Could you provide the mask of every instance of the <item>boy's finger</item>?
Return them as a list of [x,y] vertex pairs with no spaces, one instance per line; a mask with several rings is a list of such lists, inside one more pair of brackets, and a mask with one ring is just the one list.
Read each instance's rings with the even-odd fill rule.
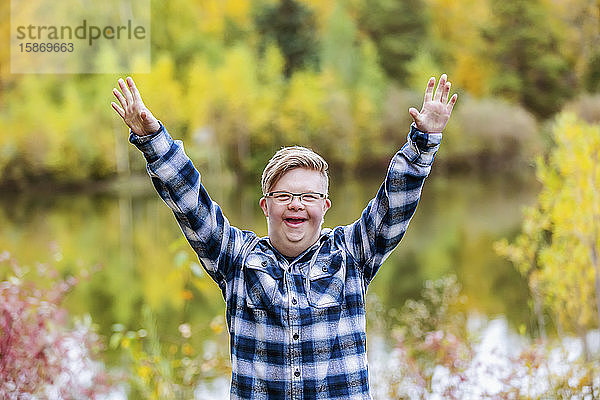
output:
[[133,95],[134,100],[141,102],[142,102],[142,100],[139,92],[132,78],[131,77],[127,77],[127,83]]
[[412,119],[417,119],[419,115],[419,113],[417,109],[413,107],[409,108],[409,114],[414,118]]
[[451,86],[451,82],[446,82],[446,83],[443,88],[441,99],[440,101],[444,104],[446,104],[447,103],[450,90]]
[[447,78],[447,74],[442,74],[438,83],[433,99],[435,101],[440,101],[446,82]]
[[435,77],[431,77],[428,82],[425,93],[424,102],[428,102],[432,100],[433,96],[433,90],[435,83]]
[[115,111],[119,114],[120,117],[124,119],[125,114],[123,109],[116,104],[115,102],[111,102],[111,105]]
[[120,87],[124,97],[126,101],[126,105],[132,104],[133,103],[133,99],[130,91],[125,82],[121,77],[118,81]]
[[457,94],[454,94],[451,98],[449,103],[448,106],[448,110],[449,114],[451,114],[455,104],[457,100]]
[[121,105],[121,106],[123,109],[127,108],[127,103],[125,99],[119,90],[115,88],[113,88],[113,93],[118,100]]

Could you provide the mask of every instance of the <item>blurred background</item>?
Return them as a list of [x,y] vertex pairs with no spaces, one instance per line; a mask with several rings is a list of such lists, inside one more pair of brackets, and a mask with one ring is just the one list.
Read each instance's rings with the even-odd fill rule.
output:
[[[571,337],[580,338],[580,351],[563,363],[584,378],[561,389],[598,396],[598,249],[600,245],[600,164],[598,160],[600,111],[600,2],[593,0],[322,0],[151,0],[151,73],[132,75],[147,106],[185,146],[208,190],[234,225],[266,236],[266,223],[259,207],[261,173],[270,156],[282,146],[298,144],[313,148],[330,163],[332,209],[326,214],[325,227],[346,224],[357,218],[384,178],[389,160],[404,143],[411,123],[408,107],[420,107],[427,78],[447,73],[459,98],[409,232],[369,287],[369,353],[375,398],[427,398],[443,388],[454,387],[454,398],[468,398],[453,385],[452,376],[468,377],[474,395],[520,389],[519,396],[528,396],[522,375],[518,384],[497,375],[486,388],[470,374],[488,334],[502,333],[493,341],[503,348],[518,348],[531,353],[507,353],[529,366],[529,380],[540,375],[550,382],[562,382],[540,363],[527,364],[527,354],[546,360]],[[10,74],[10,46],[0,46],[0,271],[5,290],[12,282],[30,282],[42,292],[22,292],[22,300],[52,292],[57,283],[70,282],[64,295],[48,300],[71,317],[53,325],[72,333],[83,317],[88,335],[96,334],[95,370],[110,371],[105,396],[117,398],[226,398],[229,383],[228,342],[222,297],[183,238],[172,215],[153,190],[142,155],[128,143],[128,130],[110,105],[119,74]],[[0,3],[0,32],[8,44],[10,24],[9,2]],[[538,353],[529,346],[540,341],[560,344]],[[378,366],[402,363],[398,377]],[[402,390],[413,386],[422,397],[413,397]],[[439,384],[439,367],[451,376]],[[5,323],[0,330],[6,339],[11,331]],[[436,349],[419,347],[436,339]],[[40,381],[39,392],[53,386]],[[548,383],[548,394],[560,390]]]

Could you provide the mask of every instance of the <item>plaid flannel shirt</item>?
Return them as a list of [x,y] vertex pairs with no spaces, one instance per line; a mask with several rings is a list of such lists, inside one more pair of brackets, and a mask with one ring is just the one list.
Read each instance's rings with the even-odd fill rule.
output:
[[384,183],[356,221],[349,225],[323,230],[318,241],[290,262],[271,245],[269,239],[231,226],[218,205],[212,201],[200,180],[200,175],[184,151],[182,141],[174,141],[161,123],[161,129],[153,135],[141,137],[131,133],[130,139],[144,154],[148,163],[147,169],[160,196],[172,210],[183,232],[208,274],[220,286],[226,305],[226,318],[229,332],[232,373],[230,399],[370,399],[367,360],[365,304],[367,286],[386,258],[402,238],[415,211],[424,180],[429,173],[442,134],[425,134],[412,127],[407,142],[391,161]]

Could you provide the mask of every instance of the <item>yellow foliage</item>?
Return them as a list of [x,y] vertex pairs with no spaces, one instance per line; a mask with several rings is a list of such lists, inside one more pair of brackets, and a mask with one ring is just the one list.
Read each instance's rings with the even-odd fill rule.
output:
[[578,331],[598,325],[600,311],[597,306],[600,294],[597,289],[600,272],[598,249],[600,249],[600,126],[587,124],[579,120],[572,114],[562,114],[557,118],[553,133],[555,145],[548,159],[538,158],[538,178],[544,185],[539,197],[537,206],[526,213],[522,233],[511,246],[505,240],[495,245],[498,251],[508,257],[523,274],[529,274],[530,288],[541,291],[548,307],[557,315],[559,322],[563,328]]
[[200,29],[204,32],[219,35],[224,32],[226,19],[227,19],[246,29],[251,21],[250,15],[251,5],[251,0],[202,0],[197,6],[200,11]]
[[485,44],[481,35],[481,30],[491,18],[488,1],[472,0],[425,0],[431,11],[432,22],[430,26],[431,34],[436,42],[443,44],[442,51],[447,54],[444,58],[444,70],[452,79],[453,84],[458,88],[479,97],[489,94],[488,82],[494,72],[493,66],[485,56]]
[[170,126],[178,127],[183,125],[189,114],[183,94],[182,81],[175,73],[175,66],[171,57],[165,56],[161,56],[153,66],[151,74],[145,74],[133,75],[136,84],[144,97],[144,101],[148,106],[152,112],[156,114],[162,121],[169,121]]
[[477,97],[482,97],[489,94],[489,88],[486,83],[488,79],[493,73],[493,68],[488,61],[478,55],[468,51],[460,51],[455,55],[456,59],[453,71],[450,76],[452,77],[453,86],[471,94]]
[[[10,2],[6,1],[0,3],[0,40],[4,43],[10,43]],[[3,79],[10,77],[10,46],[4,45],[0,47],[0,76]],[[0,97],[0,107],[4,100]]]
[[323,110],[328,92],[325,85],[324,85],[326,78],[317,76],[315,72],[303,71],[293,75],[289,83],[281,104],[281,111],[276,121],[278,130],[285,133],[287,141],[291,144],[307,143],[310,132],[316,132],[321,129],[325,130],[327,123],[326,113]]
[[228,110],[234,113],[240,113],[248,110],[248,106],[253,102],[257,87],[255,66],[256,64],[250,48],[240,46],[229,49],[225,55],[225,60],[221,68],[214,72],[213,76],[217,101],[222,104],[227,106]]
[[213,88],[212,72],[205,60],[197,58],[193,63],[190,69],[188,81],[188,88],[185,101],[188,106],[190,125],[192,132],[206,124],[209,118],[211,108]]
[[224,1],[220,0],[220,3],[224,4],[224,15],[240,25],[243,25],[249,22],[249,14],[251,7],[251,0],[234,0]]
[[151,378],[152,372],[151,368],[146,365],[141,365],[137,368],[136,373],[144,382],[149,383]]

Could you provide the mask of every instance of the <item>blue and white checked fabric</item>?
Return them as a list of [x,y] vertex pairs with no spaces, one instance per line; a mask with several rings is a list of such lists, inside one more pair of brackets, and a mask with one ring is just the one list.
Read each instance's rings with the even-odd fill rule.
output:
[[349,225],[323,230],[318,241],[291,262],[270,245],[269,239],[231,226],[218,205],[210,197],[200,181],[200,175],[184,152],[182,141],[174,141],[161,123],[161,129],[151,136],[141,137],[131,133],[130,139],[144,154],[148,163],[147,169],[160,196],[172,210],[182,230],[207,272],[220,287],[226,304],[226,316],[230,338],[232,374],[231,399],[332,399],[370,399],[367,360],[365,305],[367,287],[386,258],[402,238],[418,203],[423,183],[429,172],[441,139],[441,134],[425,134],[412,127],[407,142],[391,161],[384,183],[356,221]]

